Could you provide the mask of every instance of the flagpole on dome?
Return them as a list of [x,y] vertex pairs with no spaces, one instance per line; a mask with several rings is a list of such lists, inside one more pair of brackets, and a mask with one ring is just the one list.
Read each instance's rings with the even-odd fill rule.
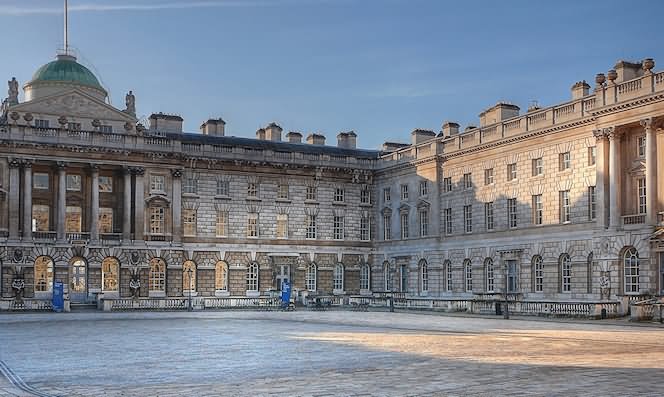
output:
[[69,55],[68,34],[68,0],[64,0],[64,53],[65,55]]

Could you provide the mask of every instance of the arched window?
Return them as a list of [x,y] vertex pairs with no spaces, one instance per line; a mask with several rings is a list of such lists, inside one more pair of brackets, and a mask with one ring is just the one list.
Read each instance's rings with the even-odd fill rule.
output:
[[70,293],[86,293],[86,283],[87,279],[86,274],[86,263],[84,259],[80,257],[74,257],[70,262],[70,283],[69,287]]
[[484,262],[485,272],[485,284],[487,293],[493,293],[495,289],[494,266],[493,262],[491,258],[486,258]]
[[196,265],[192,260],[188,260],[183,263],[182,269],[183,271],[183,279],[182,277],[183,283],[182,288],[183,292],[193,291],[192,292],[196,291],[197,287],[197,276],[196,272],[197,270]]
[[247,291],[254,291],[254,292],[259,290],[259,266],[256,262],[252,262],[247,269]]
[[316,263],[312,262],[307,266],[306,279],[306,286],[308,291],[310,291],[315,292],[317,288],[317,267]]
[[465,280],[465,288],[466,292],[472,292],[473,288],[472,271],[472,265],[470,260],[466,259],[464,262]]
[[625,251],[623,258],[624,272],[624,289],[625,293],[639,293],[639,259],[638,252],[633,246]]
[[587,259],[587,271],[586,269],[587,275],[587,293],[592,293],[592,275],[593,263],[594,257],[593,252],[590,252]]
[[166,265],[163,259],[159,258],[154,258],[150,260],[149,280],[149,292],[165,292],[165,287],[166,275],[165,273]]
[[422,259],[419,263],[420,283],[421,292],[428,292],[429,281],[428,276],[428,266],[426,260]]
[[565,253],[560,256],[559,263],[560,261],[561,277],[561,292],[566,293],[571,291],[572,270],[572,266],[570,256]]
[[46,256],[40,256],[35,259],[34,268],[34,292],[52,292],[53,284],[53,277],[54,265],[53,261],[50,257]]
[[535,255],[532,259],[532,270],[533,288],[533,292],[543,292],[543,284],[544,278],[543,265],[543,261],[541,255]]
[[102,263],[102,292],[119,292],[119,262],[116,258],[112,257],[106,257]]
[[225,261],[219,260],[215,265],[215,290],[217,291],[224,292],[228,291],[228,266]]
[[333,277],[333,289],[336,291],[343,291],[344,289],[344,265],[341,263],[337,263],[334,268]]
[[445,275],[446,287],[446,291],[448,292],[452,292],[453,286],[453,280],[452,265],[450,260],[446,260],[444,263]]
[[390,291],[391,289],[390,265],[388,261],[383,262],[383,276],[384,286],[383,286],[385,291]]
[[360,265],[360,289],[363,290],[368,291],[370,288],[370,267],[367,263]]

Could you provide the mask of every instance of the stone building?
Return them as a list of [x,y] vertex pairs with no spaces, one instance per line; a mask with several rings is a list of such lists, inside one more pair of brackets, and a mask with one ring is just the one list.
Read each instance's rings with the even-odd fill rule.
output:
[[210,119],[202,123],[200,133],[185,133],[181,116],[158,113],[139,123],[133,92],[127,93],[125,110],[108,105],[106,91],[95,76],[68,52],[39,69],[24,87],[24,101],[19,103],[17,81],[11,80],[0,118],[0,305],[8,309],[16,296],[35,302],[50,300],[55,279],[64,282],[67,302],[112,302],[137,295],[141,301],[154,302],[192,295],[199,298],[260,297],[278,292],[284,279],[290,280],[298,298],[317,293],[346,298],[396,290],[413,299],[493,301],[507,295],[517,302],[628,302],[663,293],[664,285],[664,244],[661,240],[664,182],[657,172],[657,160],[664,147],[664,73],[654,73],[651,58],[639,63],[620,62],[606,74],[598,74],[593,88],[583,81],[572,86],[571,100],[545,109],[533,106],[522,114],[518,106],[501,102],[481,113],[478,127],[446,122],[440,132],[414,129],[410,144],[386,143],[381,150],[357,149],[357,135],[351,131],[337,134],[337,146],[327,145],[325,135],[285,132],[274,122],[257,131],[255,139],[226,136],[223,119]]

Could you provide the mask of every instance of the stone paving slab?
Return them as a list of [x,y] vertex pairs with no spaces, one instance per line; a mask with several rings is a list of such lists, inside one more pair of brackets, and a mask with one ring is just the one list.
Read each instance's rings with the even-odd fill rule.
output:
[[[657,327],[635,327],[614,323],[602,323],[510,320],[427,315],[406,313],[366,313],[332,311],[326,312],[77,313],[0,316],[0,358],[29,385],[48,394],[62,396],[397,396],[575,396],[661,396],[664,371],[664,329]],[[6,380],[0,383],[0,396],[22,395],[4,391]]]

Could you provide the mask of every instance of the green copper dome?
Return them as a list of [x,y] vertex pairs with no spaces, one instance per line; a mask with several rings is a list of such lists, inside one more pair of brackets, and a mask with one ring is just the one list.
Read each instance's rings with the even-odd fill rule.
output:
[[84,66],[76,62],[76,57],[69,55],[59,55],[56,60],[41,67],[37,70],[29,84],[33,84],[39,82],[69,82],[91,87],[105,91],[97,79],[91,71]]

